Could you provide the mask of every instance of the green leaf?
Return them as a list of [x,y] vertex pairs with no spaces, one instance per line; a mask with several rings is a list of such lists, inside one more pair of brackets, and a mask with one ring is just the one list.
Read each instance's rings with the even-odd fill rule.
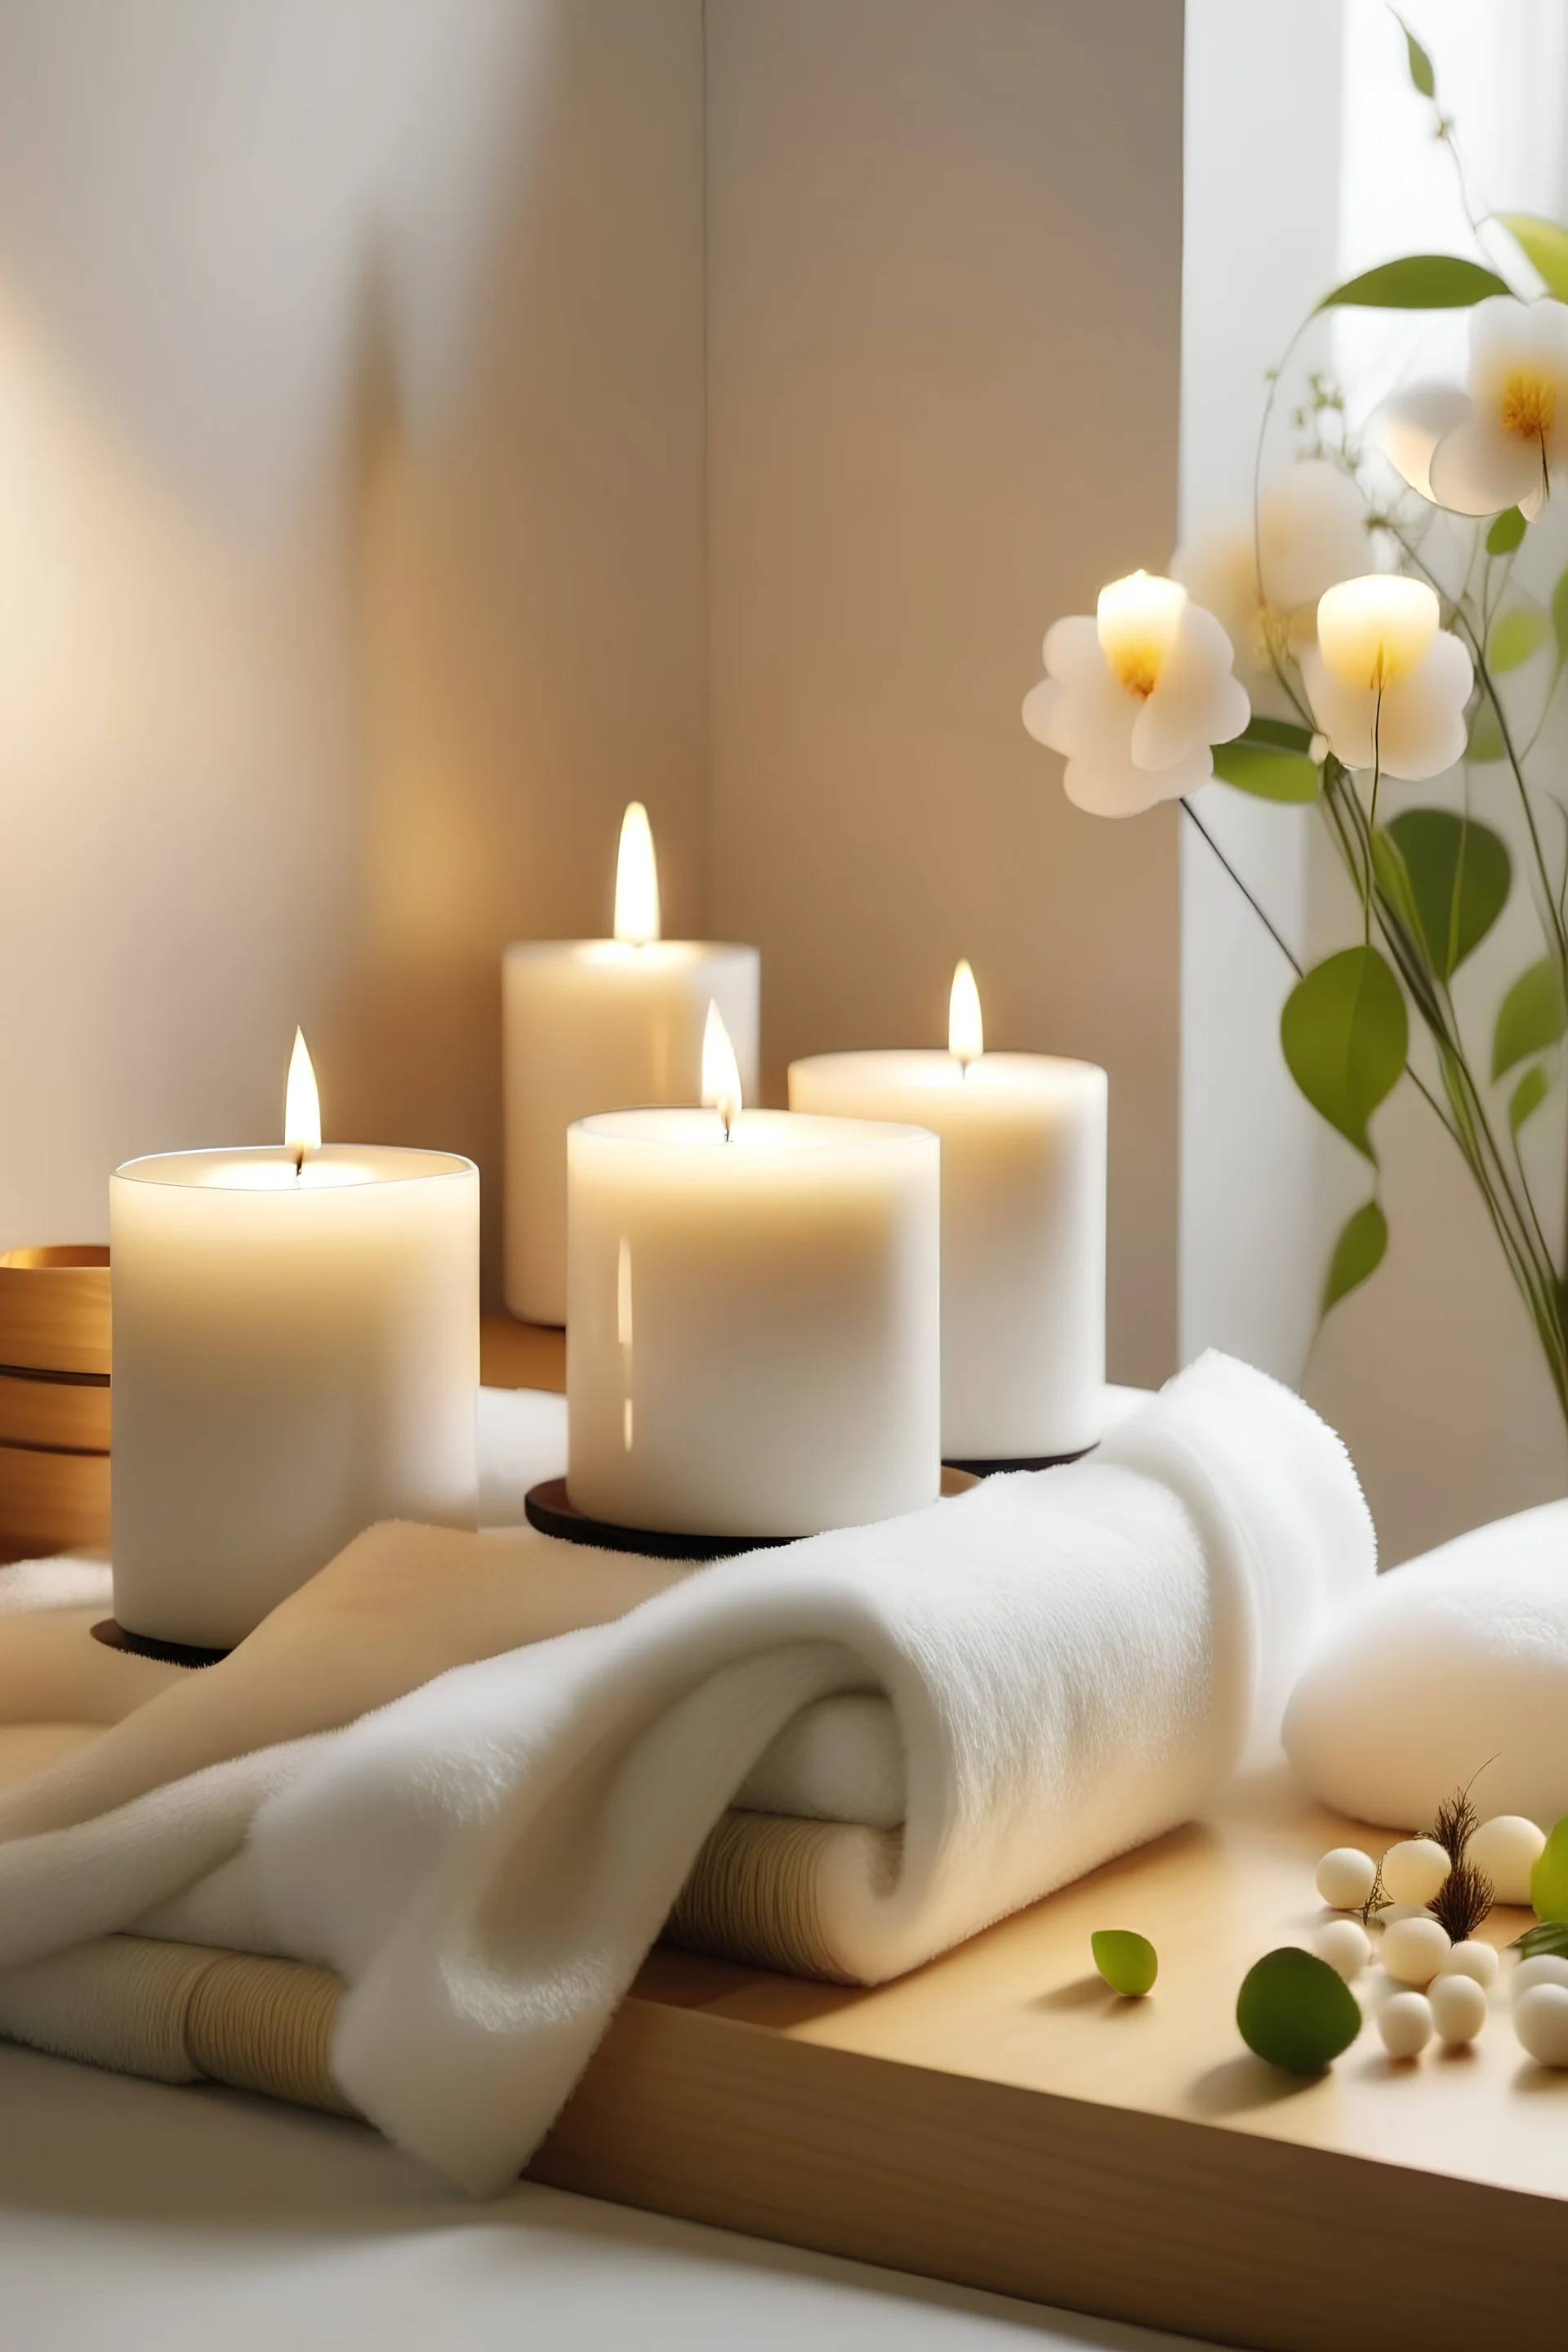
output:
[[1510,859],[1504,841],[1489,827],[1446,810],[1419,808],[1405,811],[1392,820],[1386,830],[1399,849],[1408,877],[1419,933],[1435,972],[1447,980],[1493,927],[1508,900],[1511,879]]
[[1091,1935],[1091,1951],[1097,1971],[1114,1990],[1127,1999],[1146,1995],[1153,1986],[1159,1970],[1156,1950],[1149,1939],[1133,1930],[1098,1930]]
[[1555,584],[1551,598],[1551,613],[1560,661],[1568,661],[1568,570],[1564,570]]
[[1494,673],[1504,673],[1518,667],[1546,644],[1552,629],[1546,614],[1538,606],[1521,606],[1500,614],[1492,626],[1488,640],[1488,659]]
[[1527,527],[1525,518],[1518,507],[1506,509],[1496,517],[1486,534],[1485,546],[1489,554],[1499,556],[1511,552],[1522,543]]
[[1520,1080],[1510,1097],[1508,1113],[1510,1130],[1516,1135],[1545,1097],[1549,1090],[1549,1081],[1542,1065],[1536,1063]]
[[1302,751],[1308,751],[1313,739],[1311,731],[1300,724],[1255,713],[1237,741]]
[[1500,762],[1506,754],[1497,709],[1490,697],[1482,693],[1471,715],[1468,732],[1466,758],[1477,763]]
[[1568,230],[1553,221],[1536,215],[1506,213],[1496,215],[1509,230],[1554,296],[1568,300]]
[[1568,1921],[1568,1817],[1558,1821],[1548,1838],[1545,1848],[1531,1869],[1530,1884],[1531,1905],[1542,1921]]
[[1348,1985],[1328,1963],[1300,1948],[1283,1947],[1269,1953],[1249,1970],[1237,1994],[1237,2021],[1242,2038],[1258,2056],[1292,2074],[1320,2074],[1355,2040],[1363,2022],[1361,2009]]
[[1287,1065],[1299,1088],[1322,1117],[1374,1165],[1377,1159],[1368,1135],[1367,1119],[1392,1089],[1405,1066],[1409,1024],[1404,998],[1393,971],[1378,949],[1365,945],[1342,950],[1310,971],[1291,992],[1281,1014],[1281,1045]]
[[1396,12],[1392,12],[1406,40],[1408,67],[1412,82],[1418,93],[1429,100],[1435,97],[1435,71],[1429,56]]
[[1347,306],[1423,310],[1468,307],[1492,295],[1508,295],[1510,289],[1498,274],[1465,258],[1443,255],[1415,255],[1391,261],[1361,274],[1324,297],[1316,309]]
[[1568,1025],[1568,1006],[1564,1003],[1562,971],[1556,961],[1549,957],[1530,967],[1510,989],[1500,1008],[1494,1034],[1491,1075],[1494,1081],[1520,1062],[1558,1043]]
[[1310,803],[1318,797],[1321,781],[1319,769],[1303,751],[1274,748],[1239,739],[1213,747],[1214,773],[1217,779],[1255,796],[1280,803]]
[[1523,1959],[1545,1954],[1568,1958],[1568,1921],[1553,1919],[1539,1923],[1516,1938],[1510,1948],[1517,1949]]
[[1351,1216],[1337,1240],[1325,1281],[1320,1311],[1322,1316],[1371,1276],[1382,1261],[1387,1244],[1387,1221],[1379,1202],[1371,1199]]

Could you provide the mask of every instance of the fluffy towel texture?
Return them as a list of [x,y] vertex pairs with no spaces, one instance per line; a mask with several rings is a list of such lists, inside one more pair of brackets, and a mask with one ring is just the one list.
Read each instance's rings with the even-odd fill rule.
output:
[[1353,1817],[1381,1824],[1415,1826],[1430,1821],[1438,1803],[1482,1770],[1474,1791],[1481,1814],[1524,1814],[1548,1828],[1568,1811],[1568,1502],[1555,1502],[1476,1529],[1385,1575],[1330,1637],[1296,1687],[1285,1720],[1285,1744],[1293,1765],[1320,1801]]
[[0,1851],[0,1960],[20,1961],[163,1909],[163,1933],[211,1934],[215,1890],[228,1938],[329,1964],[348,1981],[331,2058],[347,2096],[393,2137],[478,2193],[497,2189],[522,2165],[564,2100],[714,1826],[757,1759],[806,1705],[838,1693],[885,1692],[896,1711],[907,1780],[902,1841],[858,1826],[806,1832],[826,1852],[816,1895],[865,1981],[897,1974],[1113,1854],[1191,1816],[1243,1758],[1277,1737],[1279,1697],[1324,1625],[1373,1575],[1373,1528],[1342,1447],[1296,1398],[1236,1363],[1212,1356],[1185,1372],[1084,1465],[1006,1478],[911,1517],[705,1568],[620,1620],[453,1672],[340,1735],[225,1763],[79,1828],[19,1839]]

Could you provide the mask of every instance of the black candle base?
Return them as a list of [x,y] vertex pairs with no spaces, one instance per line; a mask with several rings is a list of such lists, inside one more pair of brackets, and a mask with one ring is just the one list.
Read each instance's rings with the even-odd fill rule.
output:
[[1034,1472],[1068,1465],[1085,1458],[1094,1448],[1090,1446],[1068,1454],[1026,1457],[990,1458],[944,1458],[944,1468],[961,1470],[977,1478],[1019,1471]]
[[91,1637],[107,1646],[159,1662],[193,1669],[214,1665],[230,1654],[223,1649],[177,1643],[129,1632],[111,1617],[97,1622],[90,1628]]
[[704,1560],[727,1558],[755,1549],[780,1546],[796,1538],[729,1537],[635,1528],[592,1518],[576,1510],[568,1498],[565,1478],[557,1477],[530,1489],[523,1501],[527,1522],[541,1531],[574,1544],[678,1560]]

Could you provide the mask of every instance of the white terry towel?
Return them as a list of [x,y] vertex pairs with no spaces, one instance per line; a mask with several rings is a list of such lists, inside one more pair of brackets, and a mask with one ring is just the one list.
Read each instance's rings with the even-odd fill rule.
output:
[[802,1708],[835,1693],[880,1691],[892,1702],[906,1764],[904,1836],[837,1828],[816,1895],[868,1983],[900,1973],[1102,1861],[1191,1817],[1245,1757],[1275,1744],[1285,1694],[1324,1627],[1374,1575],[1373,1531],[1344,1449],[1299,1400],[1245,1366],[1211,1355],[1181,1376],[1083,1465],[999,1478],[931,1510],[702,1569],[620,1620],[455,1671],[340,1734],[226,1763],[81,1827],[19,1840],[0,1851],[0,1963],[27,1959],[120,1926],[231,1939],[331,1965],[348,1982],[332,2051],[334,2074],[352,2100],[392,2137],[478,2194],[498,2189],[527,2160],[572,2089],[712,1828],[755,1762]]
[[1285,1745],[1298,1773],[1320,1801],[1365,1822],[1415,1828],[1459,1787],[1470,1784],[1480,1814],[1521,1813],[1548,1829],[1568,1811],[1568,1501],[1546,1504],[1475,1529],[1388,1573],[1339,1624],[1301,1677],[1285,1717]]

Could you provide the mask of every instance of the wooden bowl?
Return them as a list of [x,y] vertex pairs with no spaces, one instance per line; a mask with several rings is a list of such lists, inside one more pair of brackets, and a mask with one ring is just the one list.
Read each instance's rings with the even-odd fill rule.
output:
[[108,1454],[50,1451],[0,1444],[0,1547],[15,1557],[26,1549],[41,1553],[79,1546],[104,1546],[109,1542],[110,1465]]
[[0,1370],[0,1445],[26,1446],[107,1454],[110,1446],[110,1388],[107,1378]]
[[18,1248],[0,1255],[0,1369],[107,1376],[110,1370],[110,1285],[109,1250],[97,1244]]

